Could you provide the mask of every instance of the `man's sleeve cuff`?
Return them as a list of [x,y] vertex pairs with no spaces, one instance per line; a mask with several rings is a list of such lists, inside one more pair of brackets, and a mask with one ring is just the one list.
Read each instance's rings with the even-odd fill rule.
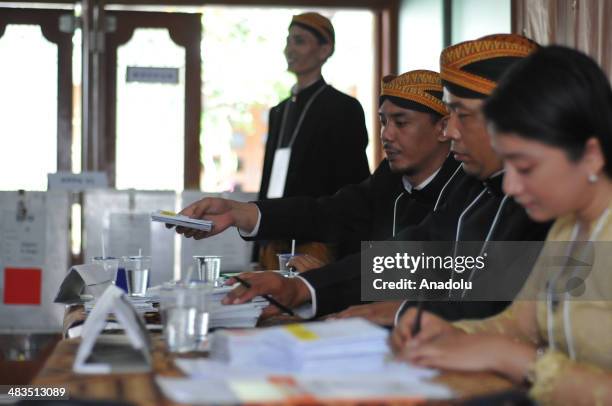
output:
[[311,300],[310,304],[306,303],[303,305],[295,309],[294,310],[297,315],[302,318],[308,319],[312,318],[316,315],[317,307],[316,292],[312,285],[304,278],[300,276],[295,276],[298,278],[303,282],[304,282],[310,292]]
[[244,230],[240,229],[237,230],[242,238],[251,238],[256,237],[259,231],[262,216],[259,207],[258,208],[258,216],[256,224],[252,231],[250,233]]

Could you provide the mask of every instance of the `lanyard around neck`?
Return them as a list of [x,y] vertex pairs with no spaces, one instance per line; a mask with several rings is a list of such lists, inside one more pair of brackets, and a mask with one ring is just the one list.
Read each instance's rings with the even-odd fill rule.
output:
[[[481,247],[478,256],[482,256],[487,247],[500,220],[502,210],[509,197],[508,195],[504,195],[496,211],[496,213]],[[453,257],[457,257],[458,251],[458,245],[460,240],[460,236],[463,224],[463,218],[481,198],[486,193],[487,187],[475,198],[461,214],[457,222],[456,237],[454,244]],[[471,282],[474,274],[474,269],[473,267],[468,271],[471,271],[467,282]],[[465,288],[462,292],[461,297],[464,298],[466,293]],[[454,270],[451,274],[451,281],[454,281]],[[449,298],[452,295],[452,291],[449,291]]]
[[[292,133],[288,147],[291,148],[300,129],[304,119],[306,115],[312,104],[316,98],[328,85],[324,84],[309,98],[304,108]],[[280,131],[277,143],[277,149],[279,149],[281,145],[282,140],[287,122],[290,100],[284,106],[283,114]]]

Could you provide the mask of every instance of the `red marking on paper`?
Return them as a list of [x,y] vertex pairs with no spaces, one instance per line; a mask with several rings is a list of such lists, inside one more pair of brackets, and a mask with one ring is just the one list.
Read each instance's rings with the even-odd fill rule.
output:
[[4,273],[4,304],[40,305],[41,301],[42,269],[38,268],[5,268]]

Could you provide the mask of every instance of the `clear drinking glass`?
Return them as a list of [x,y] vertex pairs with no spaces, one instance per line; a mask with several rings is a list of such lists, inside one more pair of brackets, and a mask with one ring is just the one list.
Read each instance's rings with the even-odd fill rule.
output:
[[186,283],[178,283],[163,288],[160,293],[161,299],[160,304],[165,342],[170,352],[182,353],[197,350],[199,346],[206,338],[208,332],[209,316],[207,300],[212,289],[211,285],[198,281]]
[[92,263],[101,265],[107,275],[109,280],[114,281],[119,264],[119,258],[113,257],[106,257],[98,256],[92,258]]
[[131,256],[129,257],[123,257],[123,268],[124,266],[127,285],[127,292],[129,296],[137,296],[142,297],[146,295],[146,293],[149,281],[149,275],[151,267],[151,256]]
[[92,263],[100,266],[105,274],[104,280],[101,282],[94,285],[89,285],[88,290],[92,292],[95,297],[99,297],[105,291],[107,287],[114,283],[119,265],[119,258],[107,256],[108,257],[98,256],[92,258]]
[[279,263],[279,273],[284,276],[289,277],[295,277],[298,273],[292,267],[288,267],[287,263],[294,257],[301,254],[281,253],[277,255]]

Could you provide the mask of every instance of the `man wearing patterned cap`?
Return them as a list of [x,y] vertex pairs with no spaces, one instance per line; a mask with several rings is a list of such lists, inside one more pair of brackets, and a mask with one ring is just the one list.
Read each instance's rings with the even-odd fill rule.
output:
[[[495,88],[502,75],[514,63],[537,49],[537,44],[523,36],[512,34],[496,34],[454,45],[443,50],[440,58],[441,76],[444,87],[444,100],[450,112],[446,135],[451,139],[451,150],[455,158],[462,163],[462,171],[455,176],[440,196],[440,202],[435,212],[417,228],[404,229],[397,237],[403,240],[423,240],[440,241],[450,238],[457,241],[482,241],[484,245],[489,241],[535,241],[544,239],[551,223],[536,223],[529,219],[523,208],[502,192],[503,162],[492,148],[484,117],[481,111],[485,99]],[[495,314],[507,306],[508,302],[431,302],[427,304],[429,310],[449,320],[486,317]],[[414,309],[405,315],[402,324],[405,332],[407,320],[414,317]],[[502,253],[497,259],[501,263],[513,261]],[[412,307],[415,303],[407,302],[400,313]]]
[[[452,140],[451,150],[462,165],[453,174],[440,193],[433,212],[417,225],[406,227],[393,238],[402,241],[480,241],[484,244],[488,241],[535,241],[544,239],[550,225],[531,221],[522,208],[502,192],[503,168],[502,163],[490,146],[485,124],[479,109],[486,95],[482,86],[497,83],[501,75],[513,62],[535,50],[536,44],[520,36],[500,34],[464,43],[445,49],[441,57],[441,65],[444,93],[451,115],[445,134]],[[325,268],[314,269],[301,276],[311,281],[326,281],[323,287],[306,293],[298,282],[298,278],[263,289],[252,289],[238,297],[232,295],[235,303],[242,303],[257,294],[270,293],[284,303],[295,306],[311,300],[317,317],[352,304],[359,304],[361,284],[359,261],[349,266],[339,268],[332,272],[323,272]],[[474,302],[459,300],[426,303],[428,310],[450,320],[486,317],[497,313],[507,306],[509,302]],[[411,324],[404,319],[414,317],[413,302],[406,302],[395,315],[396,320],[403,311],[409,310],[402,320],[403,331]],[[257,217],[257,213],[247,217],[242,214],[231,218],[242,230],[253,230],[255,222],[236,222],[235,218]],[[189,210],[187,214],[202,217],[206,213],[220,213],[219,206],[210,205],[203,211]],[[448,67],[454,67],[455,57],[459,58],[458,69],[464,69],[467,75],[448,74]],[[501,253],[496,259],[501,266],[513,260]],[[394,315],[376,314],[374,321],[387,320]],[[239,207],[232,211],[253,210],[253,208]],[[375,305],[368,304],[360,307],[370,308]],[[368,316],[368,312],[361,311],[361,315]],[[222,230],[228,222],[222,221]],[[532,269],[528,263],[524,269]],[[395,308],[391,305],[385,311]]]
[[[329,19],[319,14],[310,12],[294,16],[291,21],[284,51],[289,71],[296,75],[297,82],[291,91],[291,97],[271,109],[259,199],[300,196],[316,197],[333,194],[342,186],[363,181],[370,173],[365,151],[368,141],[363,109],[357,100],[335,89],[326,83],[322,76],[322,66],[334,52],[335,40],[334,29]],[[278,261],[275,254],[289,251],[290,240],[261,242],[260,263],[267,269],[277,269]],[[297,252],[308,253],[328,261],[333,258],[333,251],[326,245],[298,240]]]
[[[514,35],[498,35],[456,45],[443,51],[441,58],[441,76],[444,86],[444,98],[452,113],[445,134],[452,140],[451,151],[462,164],[441,191],[433,212],[417,225],[406,227],[394,236],[395,241],[481,241],[484,246],[488,240],[507,241],[535,241],[544,239],[549,225],[531,221],[522,207],[504,194],[501,187],[503,176],[502,162],[491,148],[484,119],[479,110],[486,95],[482,86],[494,85],[506,69],[516,60],[527,55],[536,48],[535,44],[522,37]],[[315,295],[311,296],[316,308],[316,315],[320,316],[351,304],[360,305],[361,279],[359,261],[354,261],[351,266],[338,267],[334,272],[322,272],[326,268],[313,269],[302,276],[311,283],[321,281]],[[508,302],[481,302],[460,300],[427,302],[426,309],[449,320],[486,317],[497,313],[507,306]],[[340,317],[359,315],[367,317],[376,322],[388,322],[414,306],[416,302],[406,302],[395,315],[387,313],[399,307],[370,304],[355,306],[336,316]],[[503,271],[506,264],[512,262],[507,253],[497,253],[489,256],[488,267]],[[271,293],[294,305],[295,301],[280,291],[270,289],[264,293]],[[449,73],[449,66],[464,70],[467,74]],[[304,301],[298,290],[290,293]],[[405,317],[414,317],[413,309]],[[521,282],[517,276],[510,282]],[[532,269],[527,263],[524,269]]]
[[[445,49],[441,55],[441,76],[444,87],[444,100],[451,113],[445,135],[451,139],[451,152],[462,165],[443,189],[433,212],[417,226],[407,227],[393,238],[402,241],[481,241],[484,248],[489,241],[535,241],[544,239],[550,224],[532,222],[521,207],[502,192],[503,170],[502,162],[492,149],[486,127],[486,123],[480,109],[486,97],[495,87],[502,74],[516,61],[526,56],[537,48],[536,44],[521,36],[510,34],[499,34],[461,43]],[[454,301],[425,302],[426,309],[449,320],[486,317],[497,313],[507,306],[508,302],[481,302],[464,300],[469,298],[454,295]],[[509,275],[505,271],[515,258],[509,258],[510,253],[489,252],[488,268],[505,273],[497,276],[520,288],[522,275]],[[337,283],[331,287],[329,295],[334,291],[358,291],[360,282],[358,268],[339,272]],[[336,317],[360,315],[367,316],[372,305],[353,306]],[[396,320],[403,312],[414,307],[415,302],[405,302],[395,316]],[[411,325],[415,312],[413,308],[406,316],[411,322],[402,321],[403,332]],[[376,319],[388,319],[389,315],[379,315]],[[525,270],[532,268],[526,264]],[[353,293],[353,301],[358,297]]]
[[[412,226],[400,231],[393,239],[403,241],[482,241],[484,246],[487,241],[535,241],[544,239],[550,224],[535,223],[526,214],[523,208],[502,192],[503,171],[502,161],[492,149],[486,127],[486,123],[480,109],[485,99],[495,87],[502,74],[515,62],[529,54],[537,48],[537,44],[521,36],[510,34],[499,34],[461,43],[445,49],[440,56],[441,77],[444,88],[444,100],[451,112],[445,133],[451,140],[451,151],[455,158],[462,163],[461,168],[444,188],[433,213],[417,226]],[[449,302],[426,302],[427,309],[449,320],[486,317],[497,313],[507,306],[508,302],[483,302],[458,300]],[[331,283],[327,296],[337,296],[341,291],[346,298],[352,292],[352,300],[358,302],[360,287],[359,266],[352,269],[347,267],[335,273],[337,283]],[[502,272],[505,264],[513,261],[505,254],[494,255],[497,266],[489,266]],[[364,305],[358,314],[357,309],[347,311],[339,316],[368,315],[367,309],[373,305]],[[415,302],[406,302],[396,316],[414,306]],[[511,277],[509,282],[520,284],[520,277]],[[378,315],[377,319],[388,319],[388,317]],[[324,295],[319,294],[319,298],[322,303]],[[415,315],[413,309],[407,317]]]
[[[446,109],[442,101],[442,86],[438,73],[419,69],[399,76],[387,76],[382,80],[379,113],[381,124],[381,139],[387,159],[380,164],[375,173],[359,184],[344,187],[332,196],[318,198],[290,198],[261,201],[252,204],[205,199],[185,209],[182,214],[197,217],[213,212],[224,204],[231,203],[232,225],[239,225],[249,220],[248,208],[254,208],[253,223],[260,221],[253,234],[260,238],[296,235],[300,238],[339,241],[347,239],[368,240],[383,240],[392,237],[396,231],[410,225],[418,224],[431,210],[442,187],[459,165],[449,154],[449,146],[443,132]],[[268,290],[275,295],[280,290],[286,293],[299,289],[315,305],[318,290],[327,291],[326,275],[331,276],[346,266],[353,267],[355,260],[359,264],[358,254],[319,269],[302,273],[300,278],[287,279],[273,273],[252,273],[241,275],[253,285],[251,292]],[[318,314],[325,314],[352,303],[345,300],[352,295],[324,295],[324,300],[310,310]],[[316,263],[311,257],[302,256],[298,268],[310,268],[309,263]],[[231,299],[237,298],[244,290],[238,288]],[[254,227],[243,227],[251,231]],[[316,276],[310,280],[309,274]]]

